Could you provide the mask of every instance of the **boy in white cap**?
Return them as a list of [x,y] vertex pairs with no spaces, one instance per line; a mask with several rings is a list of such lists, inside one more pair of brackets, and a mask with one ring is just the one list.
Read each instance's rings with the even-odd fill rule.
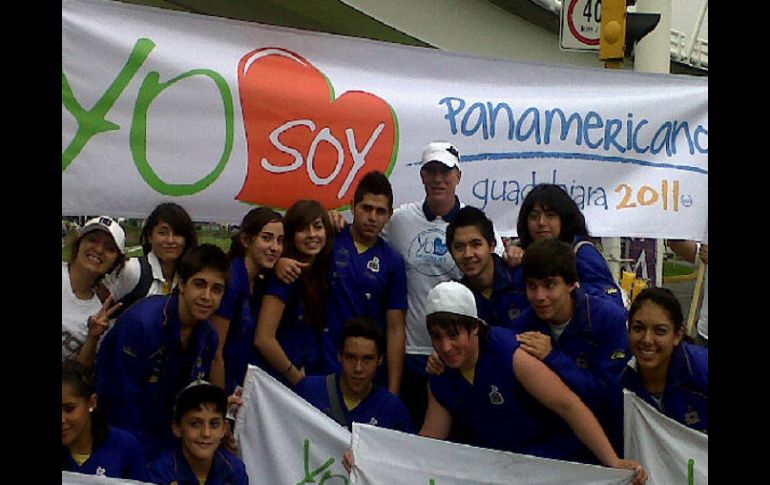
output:
[[[634,483],[644,483],[648,475],[637,461],[619,459],[595,417],[580,399],[543,363],[525,351],[520,351],[514,333],[508,329],[488,326],[478,318],[474,296],[468,288],[457,282],[443,282],[428,292],[426,303],[426,324],[433,346],[448,369],[441,376],[430,376],[427,413],[419,435],[446,440],[455,419],[472,432],[472,445],[569,461],[577,439],[590,449],[603,464],[610,467],[636,470]],[[567,422],[575,435],[567,436],[559,432],[559,417]]]
[[125,231],[112,217],[100,216],[87,221],[72,243],[70,261],[62,263],[62,360],[75,359],[79,361],[87,368],[91,368],[95,359],[97,346],[101,337],[109,326],[111,316],[121,305],[112,305],[112,297],[100,300],[96,290],[105,275],[112,272],[118,273],[122,269],[125,259]]

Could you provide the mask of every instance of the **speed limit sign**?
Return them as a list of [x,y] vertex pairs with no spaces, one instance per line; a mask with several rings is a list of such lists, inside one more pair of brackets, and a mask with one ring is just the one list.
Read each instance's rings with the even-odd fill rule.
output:
[[601,0],[563,0],[561,13],[560,48],[567,50],[599,50],[601,14]]

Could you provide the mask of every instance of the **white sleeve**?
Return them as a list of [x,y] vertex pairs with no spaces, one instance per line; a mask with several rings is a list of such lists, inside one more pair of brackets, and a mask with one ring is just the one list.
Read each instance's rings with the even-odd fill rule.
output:
[[114,300],[119,300],[135,288],[139,282],[141,274],[141,265],[138,258],[129,258],[126,262],[124,267],[118,275],[110,274],[106,275],[104,279],[104,284],[113,296]]
[[500,233],[495,229],[494,228],[495,246],[494,253],[502,257],[502,256],[505,251],[505,245]]

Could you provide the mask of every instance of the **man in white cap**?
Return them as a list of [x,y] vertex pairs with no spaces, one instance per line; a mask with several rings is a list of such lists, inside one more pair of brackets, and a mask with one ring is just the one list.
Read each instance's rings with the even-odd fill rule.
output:
[[[490,327],[477,316],[476,303],[472,291],[459,282],[442,282],[429,291],[426,300],[426,324],[433,346],[448,369],[442,374],[430,377],[427,412],[419,435],[446,440],[455,420],[471,432],[471,445],[563,460],[574,460],[575,445],[581,443],[588,447],[603,465],[610,467],[635,470],[634,483],[644,483],[647,474],[638,462],[619,458],[592,412],[545,364],[525,351],[521,351],[512,330],[500,327]],[[559,417],[567,422],[573,433],[564,433]]]
[[427,357],[433,350],[425,325],[425,298],[431,288],[443,281],[458,279],[462,276],[453,259],[446,243],[446,228],[462,207],[456,193],[462,174],[459,167],[460,155],[456,145],[443,141],[436,141],[427,145],[422,152],[420,174],[426,196],[424,200],[402,204],[394,212],[382,235],[394,249],[401,254],[406,265],[408,309],[406,319],[406,354],[401,394],[407,405],[415,423],[421,422],[427,405],[426,383],[428,378],[425,369]]

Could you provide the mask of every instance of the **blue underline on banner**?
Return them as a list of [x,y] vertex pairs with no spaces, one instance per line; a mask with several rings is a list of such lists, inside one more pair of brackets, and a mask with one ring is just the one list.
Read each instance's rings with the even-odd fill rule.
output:
[[[532,152],[513,152],[491,153],[482,153],[471,155],[464,155],[460,157],[461,163],[470,163],[479,161],[496,160],[523,159],[556,159],[579,160],[588,160],[615,163],[630,164],[658,168],[664,168],[688,172],[698,173],[707,175],[708,171],[698,167],[682,165],[677,165],[616,156],[607,156],[579,153],[534,151]],[[408,163],[407,166],[421,165],[423,162],[414,162]]]

